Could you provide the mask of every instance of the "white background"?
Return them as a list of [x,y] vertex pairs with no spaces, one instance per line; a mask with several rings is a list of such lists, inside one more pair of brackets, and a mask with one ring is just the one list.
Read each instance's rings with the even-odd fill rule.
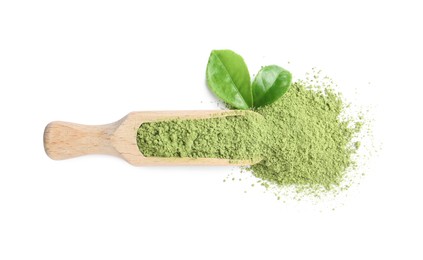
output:
[[[294,1],[56,1],[6,1],[0,1],[0,198],[0,259],[322,259],[422,259],[422,197],[422,114],[422,16],[418,1]],[[244,181],[222,182],[229,173],[238,174],[234,167],[133,167],[118,158],[103,156],[89,156],[63,161],[53,161],[44,154],[42,139],[44,127],[49,121],[60,120],[89,124],[111,123],[131,111],[145,110],[218,109],[205,84],[205,68],[211,49],[231,49],[243,55],[253,75],[262,65],[277,64],[291,70],[297,80],[316,65],[335,79],[346,94],[355,93],[356,102],[373,107],[375,144],[382,149],[369,163],[360,184],[341,197],[334,208],[326,203],[313,204],[277,201],[274,196],[259,189],[248,188]]]

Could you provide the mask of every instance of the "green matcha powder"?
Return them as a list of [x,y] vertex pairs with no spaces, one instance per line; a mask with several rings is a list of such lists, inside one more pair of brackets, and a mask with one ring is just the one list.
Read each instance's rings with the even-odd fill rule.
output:
[[359,142],[353,142],[354,138],[360,130],[362,124],[351,119],[341,119],[345,105],[340,95],[330,88],[322,89],[300,81],[292,84],[291,88],[281,99],[270,105],[256,109],[257,114],[249,113],[244,116],[234,116],[218,118],[195,120],[176,120],[141,124],[137,138],[139,149],[145,156],[168,157],[218,158],[239,159],[249,159],[262,158],[260,162],[247,168],[257,177],[268,183],[281,187],[293,187],[298,191],[312,191],[331,190],[340,186],[346,175],[348,168],[354,165],[352,156],[360,146]]

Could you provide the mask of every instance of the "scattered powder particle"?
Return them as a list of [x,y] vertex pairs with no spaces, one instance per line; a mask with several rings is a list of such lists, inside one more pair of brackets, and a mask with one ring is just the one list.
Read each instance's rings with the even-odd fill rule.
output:
[[262,158],[261,162],[245,168],[261,180],[260,184],[267,189],[271,187],[292,188],[301,193],[316,194],[338,188],[345,189],[341,184],[346,177],[347,170],[354,165],[354,154],[360,146],[360,142],[355,140],[362,126],[360,119],[354,120],[343,115],[346,105],[340,94],[330,88],[331,82],[321,84],[316,80],[300,81],[295,82],[284,96],[274,103],[254,110],[260,117],[250,115],[196,120],[176,120],[141,124],[137,138],[139,149],[146,156],[170,157],[217,158],[242,159]]

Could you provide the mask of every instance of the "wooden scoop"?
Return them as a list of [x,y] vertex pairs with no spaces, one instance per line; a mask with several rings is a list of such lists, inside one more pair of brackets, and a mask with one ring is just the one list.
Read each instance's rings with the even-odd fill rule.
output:
[[238,115],[245,115],[245,113],[256,113],[251,111],[219,110],[205,110],[203,111],[173,111],[151,112],[132,112],[120,120],[114,123],[103,125],[91,126],[58,121],[52,122],[46,126],[44,134],[44,147],[46,152],[49,157],[55,160],[61,160],[89,154],[106,154],[121,157],[131,164],[137,166],[160,165],[251,165],[260,161],[211,158],[184,158],[145,157],[140,151],[137,144],[137,132],[141,124],[148,122],[162,121],[176,119],[201,119],[222,117]]

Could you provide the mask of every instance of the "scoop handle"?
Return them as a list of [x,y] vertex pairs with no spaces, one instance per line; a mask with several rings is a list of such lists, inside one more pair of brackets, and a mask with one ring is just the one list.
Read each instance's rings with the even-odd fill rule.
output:
[[103,154],[118,155],[118,154],[111,142],[112,135],[116,129],[116,123],[104,125],[91,126],[59,121],[54,121],[47,125],[44,132],[44,147],[45,151],[49,157],[55,160],[59,160],[66,159],[89,154]]

